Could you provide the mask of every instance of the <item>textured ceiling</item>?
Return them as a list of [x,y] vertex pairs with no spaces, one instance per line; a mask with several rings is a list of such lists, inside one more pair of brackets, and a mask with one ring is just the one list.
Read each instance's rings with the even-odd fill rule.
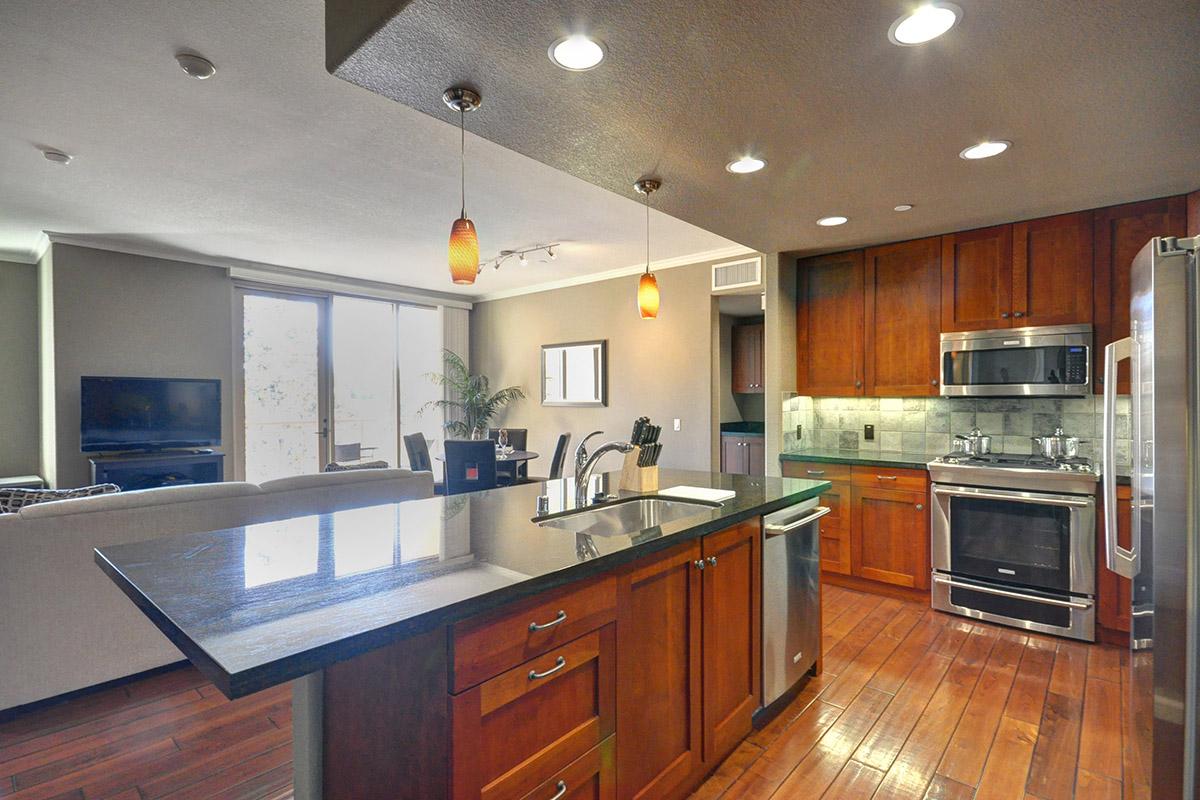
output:
[[[644,211],[628,185],[615,194],[468,133],[468,213],[476,220],[485,259],[501,249],[563,241],[558,261],[484,272],[473,288],[450,285],[445,262],[449,225],[459,210],[459,135],[455,119],[443,108],[437,120],[339,80],[325,70],[324,4],[319,0],[208,0],[193,3],[150,0],[0,0],[0,259],[29,257],[44,230],[80,235],[115,247],[284,265],[470,295],[489,294],[638,265],[644,261]],[[655,212],[653,259],[677,258],[732,246],[725,239]],[[187,79],[172,58],[179,49],[194,49],[217,63],[217,76],[204,82]],[[38,144],[74,153],[75,161],[64,169],[42,160]]]
[[[481,3],[470,0],[413,0],[344,60],[332,53],[336,75],[429,114],[445,117],[439,96],[446,86],[462,83],[481,90],[485,105],[471,120],[472,129],[493,141],[618,193],[642,173],[664,180],[656,205],[679,218],[762,251],[819,250],[899,239],[1200,188],[1200,8],[1195,0],[956,0],[965,13],[957,28],[920,48],[892,46],[885,36],[891,22],[915,4],[910,0],[814,0],[782,2],[709,0],[527,0]],[[591,33],[608,47],[602,66],[579,74],[557,69],[545,55],[551,41],[574,31]],[[966,162],[956,156],[963,147],[988,138],[1012,140],[1016,147],[992,161]],[[728,175],[723,165],[746,152],[767,159],[769,167],[753,176]],[[852,218],[846,226],[819,229],[814,220],[834,213]],[[363,6],[362,0],[329,0],[335,26],[341,5]],[[916,206],[906,214],[891,211],[900,202]]]

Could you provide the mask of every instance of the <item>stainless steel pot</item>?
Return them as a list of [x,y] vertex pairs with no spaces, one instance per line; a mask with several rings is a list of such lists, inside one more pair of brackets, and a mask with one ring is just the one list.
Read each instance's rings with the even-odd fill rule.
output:
[[969,455],[977,456],[986,455],[991,452],[991,436],[983,434],[979,427],[974,427],[968,435],[954,434],[956,451]]
[[1078,446],[1082,440],[1073,436],[1066,436],[1062,427],[1057,427],[1053,435],[1036,437],[1030,437],[1036,449],[1037,454],[1049,459],[1075,458],[1078,454]]

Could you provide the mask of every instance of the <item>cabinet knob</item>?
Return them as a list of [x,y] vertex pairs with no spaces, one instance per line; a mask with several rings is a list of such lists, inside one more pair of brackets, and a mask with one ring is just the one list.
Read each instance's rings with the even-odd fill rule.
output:
[[1007,319],[1011,316],[1009,312],[1002,312],[1001,315],[1002,318]]
[[923,511],[924,507],[925,506],[921,503],[917,503],[915,507],[917,511]]
[[858,379],[855,383],[856,388],[861,388],[862,386],[862,381]]
[[1017,318],[1023,318],[1025,314],[1021,311],[1016,311],[1018,312],[1014,312],[1013,316]]
[[931,380],[931,385],[936,386],[937,386],[939,382],[936,378]]
[[717,563],[717,557],[716,555],[708,557],[707,561],[709,565],[715,567]]
[[703,570],[705,567],[705,562],[703,559],[699,559],[694,562],[695,567],[699,570]]

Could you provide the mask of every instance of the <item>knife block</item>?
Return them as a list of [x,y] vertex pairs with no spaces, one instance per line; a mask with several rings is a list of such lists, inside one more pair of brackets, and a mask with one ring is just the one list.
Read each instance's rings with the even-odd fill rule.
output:
[[637,463],[642,449],[638,446],[634,446],[633,450],[625,455],[620,480],[620,490],[641,493],[659,491],[659,475],[657,465],[648,467],[639,467]]

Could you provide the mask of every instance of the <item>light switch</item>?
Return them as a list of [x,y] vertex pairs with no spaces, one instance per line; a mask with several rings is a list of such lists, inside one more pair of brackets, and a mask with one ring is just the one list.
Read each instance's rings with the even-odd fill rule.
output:
[[681,421],[678,417],[673,420],[673,431],[681,431]]

